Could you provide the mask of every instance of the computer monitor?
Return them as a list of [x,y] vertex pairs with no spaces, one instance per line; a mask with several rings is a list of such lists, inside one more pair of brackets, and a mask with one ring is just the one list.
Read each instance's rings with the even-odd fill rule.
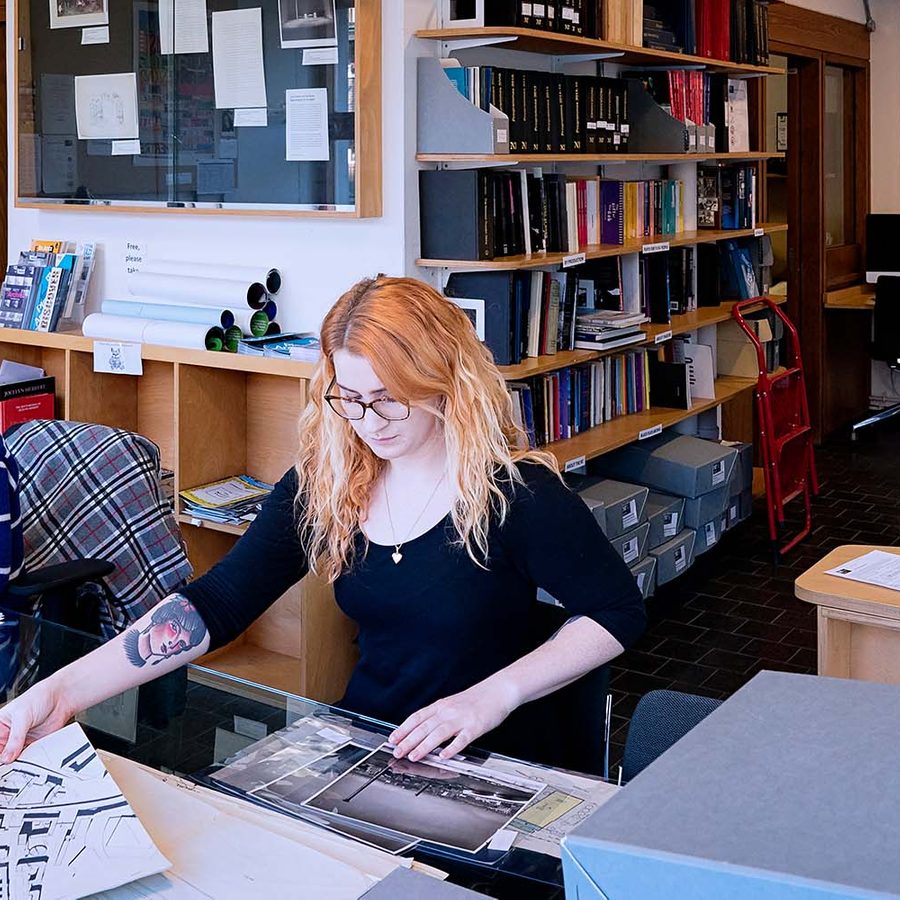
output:
[[866,222],[866,280],[870,283],[876,283],[880,275],[900,275],[900,213],[893,214],[868,214]]

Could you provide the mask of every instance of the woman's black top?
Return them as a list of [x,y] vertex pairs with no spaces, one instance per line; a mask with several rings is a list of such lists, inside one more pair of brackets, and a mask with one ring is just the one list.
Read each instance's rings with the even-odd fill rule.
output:
[[[561,602],[570,616],[587,616],[601,625],[627,648],[642,632],[645,622],[643,603],[632,573],[611,546],[584,503],[544,466],[523,463],[519,469],[526,483],[508,487],[511,502],[505,522],[490,527],[488,568],[480,568],[453,540],[455,533],[449,516],[422,535],[403,544],[400,564],[390,558],[395,547],[367,543],[360,533],[356,539],[357,561],[333,585],[339,607],[358,624],[359,657],[340,707],[398,724],[421,707],[465,689],[514,662],[551,634],[534,636],[536,589],[542,587]],[[234,639],[307,572],[307,561],[299,539],[295,511],[297,475],[293,469],[282,478],[247,531],[222,561],[181,591],[195,606],[209,629],[212,650]],[[532,760],[533,735],[547,726],[523,714],[529,705],[518,710],[492,743],[490,735],[476,743]]]

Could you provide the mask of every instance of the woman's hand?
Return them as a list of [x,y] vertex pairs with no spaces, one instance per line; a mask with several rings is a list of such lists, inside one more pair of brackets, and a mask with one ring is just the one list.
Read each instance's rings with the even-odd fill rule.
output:
[[440,700],[411,715],[389,737],[389,742],[395,745],[394,756],[398,758],[408,757],[412,761],[419,760],[447,741],[451,741],[439,754],[440,759],[449,759],[486,733],[497,727],[518,705],[517,692],[511,684],[499,679],[493,681],[489,679],[462,692]]
[[0,709],[0,763],[6,764],[15,760],[27,745],[66,726],[73,714],[61,684],[52,677],[38,683]]

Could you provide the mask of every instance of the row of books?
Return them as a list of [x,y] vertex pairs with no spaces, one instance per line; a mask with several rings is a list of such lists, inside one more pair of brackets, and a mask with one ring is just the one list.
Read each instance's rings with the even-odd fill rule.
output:
[[643,3],[643,38],[644,46],[669,52],[678,52],[753,65],[769,65],[768,33],[768,0],[655,0]]
[[508,383],[514,417],[532,447],[571,437],[617,417],[642,411],[650,407],[650,373],[647,350],[640,349],[620,355],[612,356],[590,363],[566,368],[521,382]]
[[55,331],[62,320],[80,320],[93,269],[96,248],[94,243],[75,244],[59,241],[34,240],[28,251],[21,251],[17,262],[8,266],[0,291],[0,327],[47,332]]
[[444,59],[442,63],[446,75],[454,82],[461,93],[486,112],[492,104],[509,118],[509,144],[511,153],[624,153],[628,151],[630,129],[628,115],[628,85],[627,80],[586,75],[569,75],[486,66],[462,67],[455,59]]
[[266,483],[245,474],[240,475],[181,491],[179,496],[182,502],[184,513],[192,518],[216,523],[240,526],[254,521],[262,503],[275,487],[271,484]]
[[697,184],[697,227],[723,230],[739,230],[757,227],[757,170],[753,165],[698,165]]
[[529,28],[578,36],[600,38],[603,0],[543,0],[539,2],[524,2],[520,0],[488,0],[485,4],[485,25]]

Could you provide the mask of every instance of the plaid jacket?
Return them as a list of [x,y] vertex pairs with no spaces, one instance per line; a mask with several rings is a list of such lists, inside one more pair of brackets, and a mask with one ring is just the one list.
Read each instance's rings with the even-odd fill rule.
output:
[[166,596],[184,585],[193,572],[186,556],[177,523],[159,485],[159,451],[155,444],[139,435],[101,425],[37,420],[13,427],[5,437],[20,472],[19,499],[21,503],[26,568],[31,569],[79,558],[100,558],[115,564],[116,571],[104,580],[118,608],[117,629],[143,615]]
[[23,533],[18,493],[19,489],[19,473],[15,460],[4,443],[0,438],[0,596],[4,595],[6,585],[17,577],[23,569],[24,549]]

